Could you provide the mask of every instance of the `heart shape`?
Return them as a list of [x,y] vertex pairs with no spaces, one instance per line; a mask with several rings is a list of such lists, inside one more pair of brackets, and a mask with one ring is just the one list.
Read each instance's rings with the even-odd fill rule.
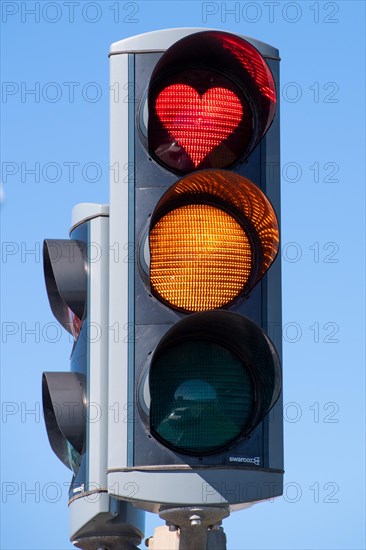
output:
[[243,115],[242,105],[238,97],[229,89],[218,87],[207,90],[202,96],[192,87],[184,84],[175,84],[167,87],[158,96],[156,102],[156,111],[160,120],[169,133],[178,144],[183,147],[191,159],[196,168],[206,156],[232,134],[239,124]]

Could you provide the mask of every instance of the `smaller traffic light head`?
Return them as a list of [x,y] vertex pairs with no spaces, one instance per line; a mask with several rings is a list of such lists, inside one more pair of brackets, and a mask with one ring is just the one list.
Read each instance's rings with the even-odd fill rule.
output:
[[44,372],[42,378],[42,392],[44,416],[48,436],[51,447],[59,459],[69,468],[75,472],[79,466],[80,456],[83,451],[85,441],[86,421],[86,381],[84,375],[73,372]]
[[266,272],[276,256],[279,242],[279,233],[276,215],[269,201],[260,189],[247,179],[235,173],[221,170],[207,170],[194,173],[177,182],[164,194],[152,214],[149,237],[150,249],[150,278],[152,291],[159,299],[175,309],[188,312],[208,310],[227,306],[243,294],[247,294]]
[[151,77],[148,93],[148,107],[149,115],[148,130],[149,152],[158,162],[174,172],[182,174],[205,168],[229,168],[248,156],[267,130],[274,116],[276,103],[276,91],[272,74],[265,60],[254,46],[240,37],[220,31],[205,31],[190,35],[178,41],[165,52],[156,66]]

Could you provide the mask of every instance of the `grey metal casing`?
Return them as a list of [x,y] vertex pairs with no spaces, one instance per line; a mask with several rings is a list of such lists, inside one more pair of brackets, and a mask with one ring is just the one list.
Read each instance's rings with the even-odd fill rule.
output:
[[135,536],[137,545],[143,535],[144,523],[144,514],[127,503],[118,502],[107,494],[107,472],[108,394],[108,284],[109,262],[109,226],[108,207],[104,205],[82,204],[76,206],[73,211],[73,225],[69,236],[79,236],[85,238],[87,249],[88,271],[88,290],[87,317],[83,324],[80,346],[76,345],[71,358],[71,366],[72,370],[86,369],[87,387],[87,420],[86,447],[80,470],[70,489],[70,537],[72,541],[105,533],[109,535],[120,534]]
[[[152,438],[137,405],[139,383],[151,352],[168,329],[185,314],[171,310],[152,297],[139,264],[140,248],[150,215],[159,198],[179,177],[169,172],[149,158],[145,133],[138,127],[143,117],[143,105],[151,72],[164,50],[183,36],[206,29],[174,29],[150,33],[115,43],[111,48],[111,167],[111,193],[110,246],[125,251],[125,257],[118,262],[110,260],[110,326],[125,327],[124,337],[116,341],[110,333],[109,346],[109,405],[125,413],[118,423],[114,414],[109,414],[108,469],[108,492],[118,497],[132,501],[147,510],[158,512],[161,504],[230,504],[232,509],[244,508],[256,502],[282,494],[283,471],[282,396],[264,421],[254,431],[249,440],[241,441],[228,451],[204,459],[205,467],[201,467],[202,458],[183,455],[170,451]],[[248,300],[242,298],[229,310],[245,315],[264,328],[271,338],[281,358],[281,266],[279,256],[263,280],[252,292]],[[270,130],[244,164],[240,164],[233,170],[250,179],[263,189],[280,217],[279,105]],[[246,38],[263,54],[271,69],[278,88],[279,78],[279,64],[278,51],[268,45]],[[260,466],[250,465],[244,468],[240,459],[257,457],[259,453],[261,459]],[[125,96],[116,97],[115,89],[125,90]]]
[[[84,530],[90,521],[94,520],[104,509],[106,500],[101,497],[106,493],[106,463],[107,403],[107,377],[103,370],[107,368],[108,344],[108,258],[109,232],[108,207],[99,205],[77,205],[73,211],[73,225],[70,231],[70,237],[83,239],[87,250],[88,300],[86,309],[87,313],[80,335],[71,355],[71,370],[83,372],[87,380],[87,403],[85,452],[82,456],[82,463],[70,489],[69,499],[70,515],[70,539],[74,540],[75,536]],[[87,420],[95,418],[95,422]]]
[[[84,494],[106,491],[106,467],[107,455],[105,450],[107,443],[106,435],[107,431],[107,416],[105,412],[108,406],[107,394],[108,322],[108,271],[109,223],[107,207],[99,205],[99,212],[95,213],[91,208],[91,217],[79,219],[73,226],[70,232],[70,236],[84,241],[86,250],[87,272],[88,287],[87,292],[86,316],[83,321],[82,329],[71,355],[71,370],[79,372],[85,375],[87,381],[86,392],[86,435],[85,452],[82,458],[82,466],[83,476],[77,475],[70,490],[70,502]],[[80,209],[79,204],[75,209]]]
[[70,232],[71,240],[46,240],[44,247],[44,267],[48,297],[53,313],[66,330],[73,333],[67,308],[72,308],[82,322],[80,332],[71,352],[71,372],[49,372],[43,374],[42,388],[46,425],[52,449],[65,465],[70,467],[70,456],[68,441],[82,459],[78,468],[74,459],[74,475],[69,491],[70,523],[70,540],[76,544],[87,544],[101,533],[108,538],[114,536],[133,543],[133,547],[141,542],[144,526],[144,513],[130,504],[116,499],[109,495],[107,490],[108,356],[108,311],[109,229],[108,206],[84,203],[73,208],[73,223]]

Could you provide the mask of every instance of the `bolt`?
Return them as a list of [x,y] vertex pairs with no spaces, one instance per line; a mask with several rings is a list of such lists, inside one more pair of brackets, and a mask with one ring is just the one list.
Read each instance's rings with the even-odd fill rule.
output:
[[192,526],[195,525],[201,525],[202,523],[201,518],[197,515],[193,515],[189,518]]
[[178,526],[177,526],[169,521],[164,522],[169,529],[169,531],[173,531],[173,532],[178,530]]

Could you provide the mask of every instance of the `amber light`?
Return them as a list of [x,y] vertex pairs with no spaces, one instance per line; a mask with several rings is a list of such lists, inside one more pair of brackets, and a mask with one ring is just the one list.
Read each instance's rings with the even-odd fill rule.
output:
[[191,159],[196,169],[207,155],[228,138],[238,126],[243,116],[243,109],[240,100],[231,90],[221,87],[212,87],[201,96],[193,87],[183,84],[174,84],[162,90],[156,101],[156,112],[163,125],[179,146],[183,147]]
[[160,299],[174,308],[189,312],[208,310],[226,306],[255,285],[267,270],[277,254],[279,239],[277,219],[269,201],[258,187],[238,174],[221,170],[208,170],[194,173],[180,180],[167,191],[158,204],[153,214],[149,233],[150,253],[150,279],[152,292]]
[[235,298],[247,281],[251,271],[252,257],[250,243],[243,229],[233,217],[218,208],[205,204],[190,204],[176,209],[163,216],[150,233],[151,267],[150,273],[152,286],[162,299],[177,308],[192,311],[199,311],[221,307]]

